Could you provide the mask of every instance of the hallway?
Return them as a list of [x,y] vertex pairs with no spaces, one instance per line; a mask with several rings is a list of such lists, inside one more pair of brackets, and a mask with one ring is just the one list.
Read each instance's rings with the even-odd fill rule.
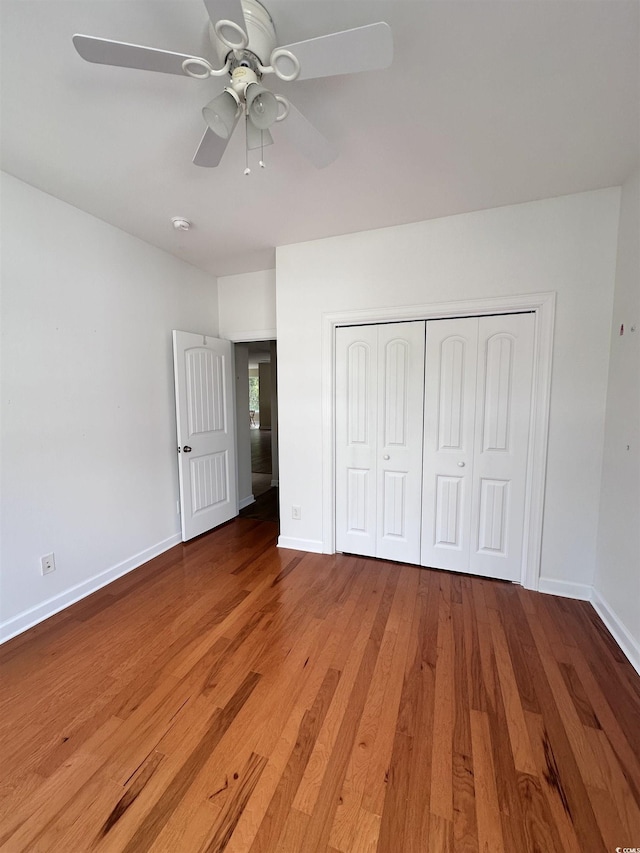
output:
[[240,511],[240,518],[251,519],[275,523],[279,523],[279,507],[278,488],[271,485],[272,478],[271,431],[252,428],[250,432],[251,449],[252,491],[256,501]]
[[251,453],[252,491],[256,498],[271,488],[272,472],[272,457],[271,430],[263,430],[253,427],[250,431]]

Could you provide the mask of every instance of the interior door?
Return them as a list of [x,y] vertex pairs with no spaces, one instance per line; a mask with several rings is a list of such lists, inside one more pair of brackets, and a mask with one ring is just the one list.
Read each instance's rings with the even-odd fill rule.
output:
[[533,364],[534,315],[530,313],[431,321],[427,322],[426,353],[422,565],[520,582],[524,528],[526,479]]
[[336,546],[339,551],[369,556],[376,556],[376,521],[377,399],[378,387],[377,376],[377,325],[336,328]]
[[173,330],[173,342],[182,538],[186,541],[219,525],[237,515],[235,429],[232,376],[231,342],[211,337]]
[[478,325],[478,318],[433,320],[427,323],[424,434],[424,477],[423,484],[421,565],[467,572],[469,566],[475,420],[475,407]]
[[406,323],[386,324],[378,326],[377,496],[376,557],[419,564],[421,530],[422,452],[425,326],[424,321]]
[[521,581],[523,536],[524,530],[527,460],[530,420],[533,365],[534,314],[526,313],[483,317],[479,321],[478,356],[476,398],[476,418],[471,519],[471,546],[469,571],[476,574],[516,581]]
[[341,551],[418,564],[420,555],[420,508],[422,469],[422,403],[424,376],[424,321],[415,322],[340,328],[336,330],[336,548]]

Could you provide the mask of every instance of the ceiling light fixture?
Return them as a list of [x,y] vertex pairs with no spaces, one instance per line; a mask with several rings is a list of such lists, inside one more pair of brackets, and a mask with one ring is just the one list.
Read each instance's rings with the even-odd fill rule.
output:
[[230,87],[225,87],[224,91],[202,109],[204,119],[211,130],[219,137],[227,139],[231,136],[241,112],[239,95]]
[[267,130],[284,116],[279,115],[279,98],[261,84],[260,75],[252,68],[245,65],[238,65],[232,72],[230,86],[203,108],[202,113],[209,129],[220,138],[227,140],[233,132],[240,116],[244,113],[246,129],[246,166],[244,174],[248,176],[251,172],[248,160],[248,152],[256,148],[261,148],[260,167],[265,168],[263,153],[264,146],[274,142]]
[[73,43],[80,56],[88,62],[185,76],[204,81],[211,77],[229,77],[226,88],[204,108],[203,114],[207,125],[193,160],[197,166],[217,167],[241,115],[246,116],[246,152],[272,144],[269,129],[276,123],[283,122],[281,133],[286,136],[319,168],[326,166],[337,157],[337,150],[289,101],[263,87],[262,78],[269,73],[284,82],[342,75],[385,68],[392,64],[393,42],[390,26],[381,21],[280,46],[272,17],[259,0],[204,0],[210,23],[209,29],[210,41],[220,67],[214,67],[207,58],[81,34],[73,35]]
[[248,117],[255,127],[262,131],[266,130],[273,125],[277,118],[278,114],[278,103],[274,95],[260,84],[256,82],[248,84],[245,90],[245,100]]

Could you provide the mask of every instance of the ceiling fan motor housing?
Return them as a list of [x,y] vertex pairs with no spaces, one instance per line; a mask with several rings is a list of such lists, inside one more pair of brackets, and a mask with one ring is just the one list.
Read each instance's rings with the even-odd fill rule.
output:
[[259,80],[257,74],[250,67],[239,66],[234,69],[231,76],[231,83],[229,88],[232,88],[239,97],[241,101],[244,100],[246,88],[251,83],[255,83]]
[[[267,10],[256,0],[242,0],[242,6],[247,29],[248,44],[245,50],[235,52],[235,65],[254,67],[255,63],[250,54],[256,55],[261,64],[265,66],[269,65],[270,56],[277,44],[275,28],[273,21]],[[234,52],[217,35],[211,23],[209,29],[210,40],[218,58],[223,66],[229,56],[234,61]],[[230,32],[229,39],[233,42],[237,42],[237,33]]]

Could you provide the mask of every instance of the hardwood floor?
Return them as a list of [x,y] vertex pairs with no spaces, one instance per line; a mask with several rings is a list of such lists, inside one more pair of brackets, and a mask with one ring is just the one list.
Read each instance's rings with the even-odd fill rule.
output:
[[271,430],[266,430],[252,428],[250,432],[251,456],[251,469],[253,473],[272,474],[272,469]]
[[254,502],[240,511],[240,517],[245,518],[271,522],[277,524],[279,523],[279,491],[278,487],[271,487],[257,496]]
[[528,592],[508,584],[354,557],[316,555],[275,549],[275,525],[242,518],[185,546],[179,546],[0,648],[2,767],[0,849],[10,851],[143,851],[255,853],[365,853],[441,853],[445,851],[584,853],[640,846],[640,681],[588,604]]
[[[272,488],[272,449],[271,430],[263,430],[252,428],[250,432],[252,492],[256,500]],[[277,510],[273,520],[278,520]]]

